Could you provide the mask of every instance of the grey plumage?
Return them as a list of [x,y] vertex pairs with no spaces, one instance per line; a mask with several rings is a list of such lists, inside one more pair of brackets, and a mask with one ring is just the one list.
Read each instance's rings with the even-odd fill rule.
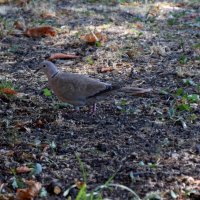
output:
[[107,83],[102,82],[97,79],[95,79],[79,74],[64,72],[60,72],[57,68],[53,63],[48,61],[43,61],[40,65],[36,72],[40,70],[44,72],[47,75],[50,88],[54,91],[59,100],[63,101],[75,106],[82,106],[95,103],[96,100],[101,94],[110,90],[112,90],[112,85]]
[[134,87],[124,87],[114,86],[110,84],[99,81],[101,80],[91,78],[87,76],[79,74],[64,72],[60,72],[57,68],[52,62],[48,61],[43,61],[40,65],[36,72],[40,70],[44,72],[47,76],[48,78],[48,82],[50,87],[54,92],[58,98],[60,100],[75,106],[82,106],[91,104],[95,104],[95,101],[106,97],[104,96],[110,94],[114,95],[116,91],[126,93],[130,93],[134,95],[142,94],[147,93],[153,91],[150,89],[146,89]]

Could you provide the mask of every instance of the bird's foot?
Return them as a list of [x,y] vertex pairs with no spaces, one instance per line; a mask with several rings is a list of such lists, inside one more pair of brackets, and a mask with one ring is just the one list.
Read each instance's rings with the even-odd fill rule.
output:
[[95,103],[90,110],[89,114],[92,116],[94,116],[96,113],[97,107],[96,103]]

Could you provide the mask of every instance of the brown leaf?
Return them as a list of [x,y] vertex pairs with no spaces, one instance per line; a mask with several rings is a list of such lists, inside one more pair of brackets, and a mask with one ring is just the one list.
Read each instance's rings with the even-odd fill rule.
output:
[[39,27],[31,28],[27,29],[24,33],[25,36],[26,34],[26,36],[35,38],[45,36],[53,36],[53,37],[57,35],[57,34],[56,30],[52,27],[48,26],[42,26],[44,27]]
[[10,150],[6,150],[2,149],[0,151],[0,155],[4,155],[10,157],[11,155],[11,158],[14,154],[14,151]]
[[93,44],[99,41],[104,42],[107,40],[107,36],[102,34],[103,33],[97,32],[88,34],[84,35],[80,35],[82,36],[80,38],[84,40],[86,42],[90,44]]
[[183,2],[180,2],[175,5],[178,7],[185,7],[187,4]]
[[36,122],[36,126],[39,128],[44,128],[45,124],[47,124],[48,123],[46,119],[38,119]]
[[40,16],[45,19],[53,18],[57,18],[55,15],[55,13],[46,11],[44,12],[40,15]]
[[48,58],[48,60],[52,60],[50,61],[57,59],[72,59],[79,58],[79,56],[72,54],[57,53],[53,54]]
[[9,193],[7,194],[0,194],[0,200],[14,200],[15,198],[14,194]]
[[97,70],[99,73],[103,73],[110,72],[114,70],[112,67],[104,67],[100,68]]
[[26,166],[20,166],[22,167],[18,167],[17,166],[16,171],[18,174],[21,173],[27,173],[31,171],[33,171],[31,170],[33,169]]
[[144,27],[145,26],[141,23],[137,22],[136,24],[135,22],[135,27],[138,29],[143,29]]
[[0,4],[9,3],[9,0],[0,0]]
[[25,29],[25,24],[19,21],[15,21],[14,23],[14,27],[17,29],[24,31]]
[[41,145],[43,148],[42,152],[44,153],[48,151],[46,150],[48,150],[50,146],[48,144],[45,144]]
[[17,122],[15,126],[15,128],[19,131],[25,132],[29,132],[30,134],[31,131],[32,130],[24,125],[28,123],[18,122]]
[[9,88],[1,88],[0,91],[0,93],[3,93],[9,95],[14,95],[18,93],[14,90]]
[[25,181],[25,182],[28,186],[28,188],[24,189],[17,189],[16,198],[16,199],[21,200],[32,200],[36,197],[37,197],[42,186],[42,184],[38,182],[36,182],[32,180],[28,181]]
[[16,2],[18,6],[25,6],[31,1],[29,0],[19,0]]
[[78,181],[75,183],[77,188],[80,189],[87,183],[80,181]]

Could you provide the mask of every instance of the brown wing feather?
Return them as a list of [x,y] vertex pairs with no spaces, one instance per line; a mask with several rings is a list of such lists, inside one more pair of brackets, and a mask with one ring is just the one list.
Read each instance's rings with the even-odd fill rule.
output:
[[107,89],[110,85],[99,81],[100,80],[93,79],[83,75],[70,73],[60,73],[51,81],[52,83],[52,88],[60,100],[65,101],[74,105],[81,104],[81,105],[86,103],[86,99],[89,97],[94,96],[99,93]]

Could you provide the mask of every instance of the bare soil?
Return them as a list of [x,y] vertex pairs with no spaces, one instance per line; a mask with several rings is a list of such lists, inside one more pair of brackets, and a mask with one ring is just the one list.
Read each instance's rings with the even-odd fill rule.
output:
[[[200,112],[199,101],[189,102],[190,110],[178,109],[177,105],[183,104],[183,97],[177,93],[179,87],[186,93],[199,95],[198,87],[200,75],[200,51],[199,47],[200,27],[199,7],[195,4],[173,4],[169,2],[148,5],[128,3],[92,3],[84,1],[66,1],[62,0],[51,4],[47,2],[35,4],[19,5],[12,4],[10,10],[1,16],[0,78],[12,81],[18,94],[17,96],[11,97],[1,94],[0,105],[0,193],[16,195],[16,190],[13,186],[13,178],[22,179],[31,179],[41,182],[44,188],[48,189],[48,185],[56,178],[60,184],[63,190],[60,195],[48,193],[47,199],[65,199],[62,192],[78,181],[83,181],[83,173],[76,155],[79,156],[87,173],[87,186],[88,192],[103,184],[114,175],[111,182],[129,187],[142,198],[148,193],[157,191],[163,199],[173,199],[173,194],[177,194],[177,199],[200,199],[200,127],[199,116]],[[144,88],[152,88],[153,92],[138,96],[129,94],[122,95],[116,92],[116,96],[108,96],[98,104],[96,115],[89,114],[90,108],[84,107],[78,111],[71,106],[63,106],[58,100],[55,95],[49,96],[44,95],[43,89],[47,87],[47,78],[41,73],[33,74],[40,62],[48,58],[51,53],[73,53],[81,57],[77,59],[65,60],[56,60],[55,64],[63,71],[85,74],[103,81],[124,86],[132,86]],[[57,29],[58,35],[54,37],[31,38],[25,36],[11,25],[15,22],[23,19],[27,27],[32,27],[48,25]],[[99,46],[88,44],[79,37],[96,30],[107,36],[107,40]],[[116,188],[102,192],[103,196],[112,199],[132,199],[133,195],[128,191]],[[42,166],[42,172],[37,175],[23,174],[15,174],[15,169],[20,166],[35,166],[36,162]],[[56,13],[56,17],[44,19],[40,14],[44,10]],[[78,188],[73,188],[69,194],[73,200],[78,193]],[[102,74],[99,70],[104,67],[110,67],[114,70]]]

